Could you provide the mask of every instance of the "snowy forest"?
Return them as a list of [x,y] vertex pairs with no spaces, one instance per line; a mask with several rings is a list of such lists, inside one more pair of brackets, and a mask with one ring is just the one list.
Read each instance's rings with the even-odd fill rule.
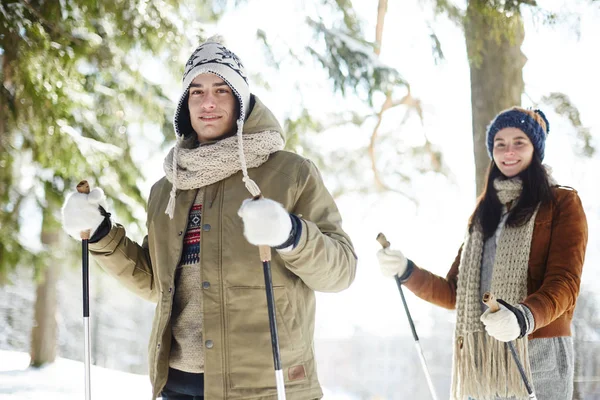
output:
[[[82,178],[105,190],[114,219],[127,227],[128,235],[140,243],[146,233],[146,203],[152,184],[164,176],[163,159],[176,140],[172,122],[186,58],[204,39],[219,33],[249,71],[250,90],[272,109],[287,134],[286,148],[314,161],[336,201],[358,256],[358,271],[352,287],[338,294],[318,293],[315,343],[319,380],[331,398],[358,400],[429,399],[430,395],[395,281],[381,277],[375,254],[380,247],[374,238],[380,232],[417,264],[445,277],[463,240],[467,223],[483,186],[489,159],[485,143],[486,126],[498,112],[514,105],[543,109],[551,124],[544,161],[559,184],[576,188],[583,203],[590,230],[580,293],[572,326],[575,349],[574,400],[600,399],[600,155],[600,114],[597,109],[600,86],[600,0],[217,0],[213,1],[141,0],[1,0],[0,5],[0,350],[29,353],[31,369],[45,368],[60,358],[83,361],[81,245],[61,230],[61,204]],[[97,366],[147,376],[147,349],[155,305],[134,296],[92,262],[90,273],[91,362]],[[404,290],[437,393],[449,397],[455,313],[427,303]],[[12,367],[0,356],[0,376]],[[12,391],[0,383],[0,397]]]

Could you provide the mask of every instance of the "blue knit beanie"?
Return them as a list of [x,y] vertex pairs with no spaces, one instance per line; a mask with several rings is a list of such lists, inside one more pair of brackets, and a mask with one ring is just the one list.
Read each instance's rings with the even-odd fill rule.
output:
[[487,139],[486,143],[489,157],[493,160],[493,144],[495,136],[501,129],[511,127],[519,129],[527,135],[541,160],[544,158],[546,137],[549,132],[549,123],[545,115],[542,111],[537,109],[533,111],[543,119],[546,125],[546,129],[528,114],[516,108],[512,108],[498,114],[490,124],[487,130]]

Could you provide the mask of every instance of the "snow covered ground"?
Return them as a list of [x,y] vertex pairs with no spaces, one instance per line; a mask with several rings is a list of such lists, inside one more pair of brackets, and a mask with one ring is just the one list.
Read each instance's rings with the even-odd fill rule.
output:
[[[52,365],[39,369],[28,369],[29,357],[28,353],[0,350],[0,400],[84,400],[84,366],[81,362],[60,358]],[[147,376],[92,366],[91,375],[91,381],[92,399],[120,400],[119,399],[135,400],[139,399],[143,400],[151,398],[151,387]],[[356,398],[342,394],[335,394],[325,390],[324,400],[356,400]]]
[[[82,362],[59,358],[52,365],[39,369],[28,369],[29,357],[27,353],[0,350],[0,400],[58,400],[80,400],[85,398],[84,366]],[[151,387],[147,376],[129,373],[92,366],[91,375],[92,399],[149,399],[151,395]]]

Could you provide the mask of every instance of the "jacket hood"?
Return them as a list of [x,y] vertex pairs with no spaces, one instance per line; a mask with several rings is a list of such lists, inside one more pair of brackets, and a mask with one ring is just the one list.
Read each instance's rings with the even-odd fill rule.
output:
[[252,94],[251,99],[250,114],[244,124],[243,129],[243,134],[251,134],[266,131],[275,131],[279,133],[284,141],[286,141],[286,136],[281,126],[272,112],[257,96]]

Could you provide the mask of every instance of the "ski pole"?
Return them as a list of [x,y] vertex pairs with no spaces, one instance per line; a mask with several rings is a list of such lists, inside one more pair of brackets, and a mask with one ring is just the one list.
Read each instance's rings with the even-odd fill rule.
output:
[[[420,359],[421,363],[427,382],[432,399],[437,400],[437,396],[435,390],[426,362],[419,340],[414,323],[409,310],[402,288],[402,284],[399,277],[396,274],[395,279],[404,307],[406,314],[412,333],[415,342],[415,346]],[[390,242],[388,241],[383,233],[379,233],[376,239],[382,246],[385,249],[390,247]]]
[[[81,232],[82,246],[82,258],[83,302],[84,339],[84,354],[85,376],[85,400],[91,400],[90,371],[90,341],[89,318],[89,265],[88,242],[90,235],[90,230]],[[89,194],[90,190],[89,184],[86,180],[82,180],[77,186],[77,191],[80,193]]]
[[[276,319],[276,312],[273,289],[270,263],[271,259],[271,247],[267,245],[259,245],[259,252],[263,267],[265,285],[269,320],[272,349],[278,400],[286,400],[286,396],[284,382],[284,378],[282,370]],[[254,196],[254,200],[262,199],[262,195]]]
[[[521,376],[530,400],[537,400],[535,393],[528,380],[525,371],[512,342],[506,342]],[[500,308],[498,303],[494,295],[490,292],[486,292],[483,297],[483,303],[487,305],[492,313],[497,312]]]

